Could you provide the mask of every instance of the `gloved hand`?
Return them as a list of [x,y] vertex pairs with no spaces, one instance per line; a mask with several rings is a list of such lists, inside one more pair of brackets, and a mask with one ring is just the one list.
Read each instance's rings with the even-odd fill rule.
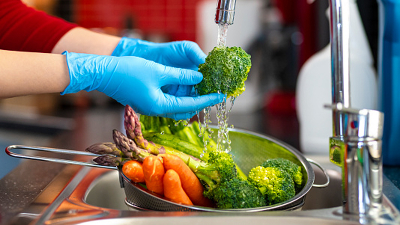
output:
[[142,40],[123,37],[120,41],[117,46],[114,50],[111,56],[135,56],[150,60],[155,62],[166,66],[170,66],[180,68],[191,69],[197,71],[200,64],[205,62],[206,55],[195,42],[187,41],[181,41],[162,43],[155,43]]
[[199,96],[191,96],[177,88],[178,96],[171,95],[163,92],[161,88],[168,85],[189,86],[199,83],[202,79],[202,74],[198,72],[191,70],[165,66],[155,62],[134,56],[116,57],[64,52],[68,66],[70,78],[70,83],[67,87],[61,94],[75,93],[81,90],[91,91],[96,90],[102,92],[118,101],[123,105],[129,104],[137,113],[153,116],[162,116],[171,118],[178,120],[190,118],[199,111],[208,106],[214,105],[222,101],[225,96],[222,94],[214,94]]
[[[123,37],[113,51],[112,56],[136,56],[159,63],[166,66],[189,69],[197,71],[200,64],[205,62],[206,55],[195,42],[187,41],[181,41],[162,43],[155,43],[138,39],[135,39]],[[176,96],[186,96],[193,92],[193,85],[168,85],[163,87],[163,92]]]

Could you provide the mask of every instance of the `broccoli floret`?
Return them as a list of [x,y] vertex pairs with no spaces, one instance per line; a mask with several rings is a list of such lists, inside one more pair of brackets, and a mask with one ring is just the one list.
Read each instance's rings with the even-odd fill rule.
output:
[[[218,176],[211,179],[208,174],[207,177],[203,177],[197,173],[196,174],[205,185],[204,196],[214,201],[218,208],[226,209],[231,208],[249,208],[265,206],[266,205],[266,201],[264,197],[258,189],[247,181],[247,177],[243,174],[238,173],[236,165],[231,154],[214,149],[208,149],[205,155],[207,164],[215,166],[208,169],[214,169],[218,172]],[[204,168],[200,169],[205,172]]]
[[271,167],[265,167],[259,166],[252,169],[249,173],[248,177],[248,181],[259,189],[261,193],[265,196],[266,200],[269,205],[280,203],[290,199],[295,196],[295,190],[294,183],[292,179],[288,173],[283,170],[279,168]]
[[206,58],[205,63],[199,65],[199,70],[203,75],[203,80],[195,86],[196,89],[200,95],[219,92],[227,95],[227,97],[236,97],[243,93],[245,89],[245,82],[251,67],[251,57],[241,47],[225,47],[217,46],[211,51]]
[[[216,149],[211,150],[207,151],[203,159],[207,158],[206,159],[206,164],[209,166],[199,168],[200,175],[199,177],[199,173],[196,174],[202,181],[205,187],[205,190],[204,194],[206,197],[216,201],[214,198],[214,192],[217,187],[222,183],[238,177],[238,174],[236,169],[236,165],[233,160],[232,156],[228,153],[219,151]],[[210,176],[210,171],[216,171],[218,175],[216,176]],[[207,175],[204,177],[202,177],[202,174]]]
[[213,191],[213,198],[216,202],[218,208],[224,209],[241,208],[248,208],[261,207],[266,205],[266,201],[264,197],[260,191],[253,185],[252,185],[247,181],[239,178],[236,178],[223,182]]
[[301,168],[302,167],[298,165],[289,160],[281,158],[276,158],[272,159],[269,159],[264,162],[261,166],[266,167],[275,167],[280,168],[286,171],[290,175],[293,180],[295,184],[296,189],[300,189],[302,188],[303,176]]
[[230,153],[223,152],[216,150],[212,150],[214,151],[209,151],[207,155],[208,157],[207,163],[215,165],[220,175],[221,182],[235,178],[238,174],[237,175],[236,165],[233,160],[232,155],[228,154]]

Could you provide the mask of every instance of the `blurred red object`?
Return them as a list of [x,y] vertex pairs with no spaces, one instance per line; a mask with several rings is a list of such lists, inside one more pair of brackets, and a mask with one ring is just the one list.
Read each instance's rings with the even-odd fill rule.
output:
[[317,25],[318,14],[316,10],[318,10],[316,1],[304,0],[274,0],[273,2],[274,6],[278,9],[281,14],[282,19],[282,23],[287,26],[293,25],[298,27],[299,31],[302,35],[302,42],[300,46],[299,66],[302,66],[306,60],[318,51],[317,41],[318,33]]
[[295,92],[293,91],[287,91],[279,90],[271,93],[268,93],[266,98],[265,99],[265,112],[270,115],[281,115],[283,116],[296,115],[296,105]]
[[169,37],[171,41],[178,40],[186,40],[195,41],[196,33],[196,11],[197,3],[201,0],[113,0],[76,0],[76,22],[80,25],[87,28],[95,28],[114,27],[120,30],[125,29],[127,18],[132,20],[133,28],[140,29],[145,35],[154,34],[163,34]]
[[273,3],[274,6],[278,9],[281,14],[282,18],[282,22],[284,25],[293,24],[296,22],[296,18],[298,17],[296,11],[297,5],[299,1],[297,0],[274,0]]
[[264,116],[263,120],[265,132],[266,133],[283,141],[299,149],[299,123],[297,118],[296,109],[295,92],[291,91],[278,90],[267,94],[265,99],[264,110]]

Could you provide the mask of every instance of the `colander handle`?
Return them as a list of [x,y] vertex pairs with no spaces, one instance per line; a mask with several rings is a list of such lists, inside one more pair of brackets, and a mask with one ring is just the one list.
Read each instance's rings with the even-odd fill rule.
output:
[[328,174],[327,173],[327,172],[320,164],[315,161],[311,159],[307,159],[308,162],[315,165],[316,166],[321,169],[326,177],[327,181],[326,183],[322,184],[314,184],[313,182],[312,186],[315,187],[320,188],[324,188],[328,186],[330,182],[330,178]]
[[85,166],[102,168],[111,169],[117,170],[118,168],[117,167],[107,166],[89,162],[76,161],[72,160],[56,158],[52,158],[39,156],[35,156],[16,153],[11,151],[14,149],[39,151],[50,152],[51,152],[74,155],[78,155],[91,156],[95,157],[100,155],[88,152],[71,150],[40,147],[35,146],[15,145],[11,145],[7,147],[6,147],[5,151],[8,155],[13,157],[27,159],[31,159],[43,161],[54,162],[68,164],[78,165]]

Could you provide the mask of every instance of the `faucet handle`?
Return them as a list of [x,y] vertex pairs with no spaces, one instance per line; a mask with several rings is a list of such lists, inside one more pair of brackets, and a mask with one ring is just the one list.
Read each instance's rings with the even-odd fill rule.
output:
[[350,139],[358,139],[362,138],[369,139],[381,139],[382,137],[383,131],[384,113],[377,110],[367,109],[361,109],[347,108],[341,103],[337,103],[330,105],[325,105],[325,108],[332,108],[333,112],[337,112],[341,113],[344,117],[344,125],[343,123],[344,131],[344,136]]
[[330,108],[335,113],[340,114],[343,119],[343,137],[331,137],[330,142],[330,151],[329,153],[331,162],[342,167],[343,207],[343,212],[347,214],[363,216],[372,216],[381,210],[382,198],[382,162],[381,153],[383,126],[383,113],[377,110],[363,109],[357,109],[345,107],[340,103],[325,106],[325,108]]

